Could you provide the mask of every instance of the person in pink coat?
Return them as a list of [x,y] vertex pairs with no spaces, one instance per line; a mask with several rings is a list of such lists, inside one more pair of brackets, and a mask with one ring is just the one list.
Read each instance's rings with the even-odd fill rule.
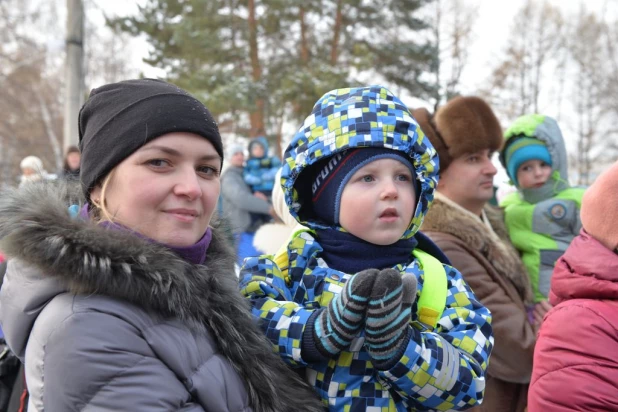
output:
[[536,344],[533,371],[528,400],[528,412],[593,411],[618,411],[618,190],[618,161],[612,167],[600,176],[584,195],[581,208],[582,231],[573,241],[557,263],[551,280],[550,303],[555,306],[546,316]]

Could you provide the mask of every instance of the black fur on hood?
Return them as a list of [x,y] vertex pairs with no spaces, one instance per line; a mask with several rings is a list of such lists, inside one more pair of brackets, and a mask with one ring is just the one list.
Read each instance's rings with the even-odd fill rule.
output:
[[310,386],[306,383],[273,352],[272,346],[252,318],[248,302],[239,292],[237,278],[234,271],[234,255],[221,229],[213,228],[213,236],[204,265],[190,264],[165,247],[149,242],[127,232],[105,229],[92,223],[69,217],[68,206],[85,202],[79,186],[63,183],[37,183],[18,189],[6,189],[0,195],[0,248],[7,256],[20,259],[39,268],[47,275],[56,277],[66,282],[68,291],[78,294],[100,294],[123,299],[166,316],[177,317],[194,330],[208,328],[219,349],[245,382],[253,410],[268,412],[307,411],[323,411],[324,407]]

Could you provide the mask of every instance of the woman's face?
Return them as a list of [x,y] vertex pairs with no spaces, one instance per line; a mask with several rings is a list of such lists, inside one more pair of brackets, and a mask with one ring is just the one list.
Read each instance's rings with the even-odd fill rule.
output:
[[70,170],[76,170],[80,168],[80,157],[81,159],[80,153],[76,152],[72,152],[67,155],[66,161],[67,159],[67,164]]
[[[115,168],[105,193],[105,205],[113,221],[128,227],[156,241],[173,246],[180,247],[193,245],[204,235],[216,206],[220,190],[220,171],[221,159],[212,144],[204,138],[190,133],[169,133],[152,140],[123,161]],[[102,187],[98,186],[91,192],[91,199],[99,201]]]

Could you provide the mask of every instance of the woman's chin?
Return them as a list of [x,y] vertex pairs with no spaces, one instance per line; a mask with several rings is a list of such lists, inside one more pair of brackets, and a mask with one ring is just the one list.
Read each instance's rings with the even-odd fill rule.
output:
[[195,245],[199,240],[203,234],[198,236],[194,231],[188,232],[190,231],[179,231],[181,232],[169,233],[165,236],[161,236],[153,240],[158,242],[169,246],[178,248],[183,247],[187,247]]

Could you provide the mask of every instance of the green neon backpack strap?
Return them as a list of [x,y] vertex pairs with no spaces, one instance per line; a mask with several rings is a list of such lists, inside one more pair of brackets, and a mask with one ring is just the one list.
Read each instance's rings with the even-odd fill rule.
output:
[[[447,283],[446,272],[443,265],[438,259],[427,253],[416,248],[412,253],[419,262],[422,270],[424,271],[424,281],[421,295],[417,303],[417,316],[420,323],[426,328],[430,330],[435,329],[446,305],[447,291]],[[292,282],[288,275],[289,265],[289,260],[287,248],[289,242],[286,242],[273,257],[273,261],[279,268],[283,277],[287,283]],[[295,231],[290,238],[291,241],[303,232],[315,233],[305,227]]]
[[417,312],[418,320],[426,327],[432,330],[435,329],[446,305],[447,291],[447,281],[446,272],[442,263],[435,257],[419,249],[415,249],[412,254],[417,258],[424,273],[424,282],[420,297],[417,302]]

